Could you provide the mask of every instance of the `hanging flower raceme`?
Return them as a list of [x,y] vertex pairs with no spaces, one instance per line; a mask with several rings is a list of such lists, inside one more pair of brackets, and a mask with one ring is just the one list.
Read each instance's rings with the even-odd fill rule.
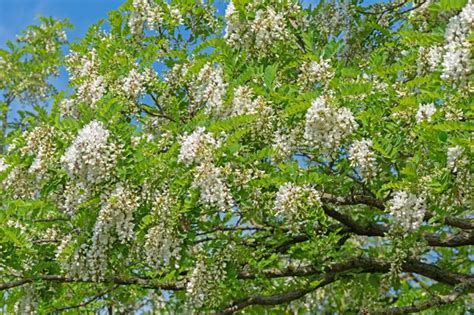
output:
[[356,140],[352,145],[349,152],[349,159],[352,167],[359,169],[361,174],[364,178],[366,180],[375,176],[377,169],[376,163],[375,154],[371,149],[372,144],[372,140],[363,139],[361,140]]
[[210,160],[212,159],[213,151],[221,145],[215,139],[212,133],[206,132],[205,127],[198,127],[192,134],[188,135],[186,134],[180,138],[181,142],[181,146],[180,151],[178,157],[178,162],[182,163],[189,166],[194,163],[198,164],[199,163]]
[[444,48],[445,52],[442,64],[443,68],[441,78],[445,80],[451,80],[456,81],[465,78],[471,71],[471,54],[470,43],[468,39],[474,28],[474,5],[471,0],[468,1],[468,2],[459,15],[455,16],[451,18],[447,27],[445,35],[445,44]]
[[416,114],[416,119],[417,123],[420,123],[424,121],[429,122],[431,121],[432,117],[436,112],[436,108],[434,104],[430,103],[428,104],[424,104],[420,105],[418,110]]
[[322,96],[313,101],[311,108],[306,112],[306,122],[304,136],[305,139],[310,146],[314,146],[324,154],[331,154],[342,144],[343,140],[352,134],[356,130],[358,126],[351,111],[347,108],[338,108],[331,106],[327,103],[326,97]]
[[32,173],[43,174],[47,169],[47,164],[54,160],[54,155],[56,147],[53,139],[54,135],[54,130],[51,126],[42,125],[34,128],[30,131],[26,133],[26,144],[21,150],[22,154],[35,156],[35,158],[28,171],[28,172]]
[[224,81],[223,76],[224,76],[223,71],[220,65],[215,66],[210,63],[206,63],[202,68],[195,78],[190,87],[191,92],[192,104],[191,106],[193,109],[204,105],[206,113],[222,114],[224,107],[223,100],[226,90],[227,85]]
[[469,163],[467,159],[464,155],[464,148],[458,145],[453,147],[448,148],[447,153],[447,168],[451,171],[455,173],[466,166]]
[[303,63],[299,69],[300,73],[298,77],[298,85],[303,89],[312,87],[315,83],[319,82],[323,85],[327,83],[332,77],[335,73],[331,70],[330,61],[331,60],[327,59],[321,58],[319,62],[315,61],[307,61]]
[[280,186],[276,195],[273,209],[277,215],[281,215],[287,218],[291,222],[292,222],[305,217],[303,210],[308,207],[317,207],[321,205],[320,194],[317,190],[308,186],[299,186],[293,183],[289,182],[281,186]]
[[144,246],[148,263],[155,268],[158,268],[169,264],[172,260],[179,261],[181,253],[182,240],[179,237],[175,220],[175,216],[173,212],[173,207],[176,201],[167,190],[166,191],[157,195],[153,203],[153,208],[151,214],[154,219],[157,223],[149,229],[145,237],[145,242]]
[[143,95],[146,90],[146,86],[153,82],[156,78],[156,74],[153,70],[148,68],[140,72],[137,68],[139,67],[135,66],[124,78],[119,81],[119,85],[120,93],[124,95],[127,98],[135,99]]
[[227,211],[233,208],[233,199],[229,189],[223,178],[222,172],[221,168],[217,167],[211,163],[202,163],[196,167],[194,180],[192,186],[195,188],[199,189],[200,196],[199,200],[201,204],[207,207],[216,207],[221,211]]
[[4,157],[1,157],[0,160],[0,173],[5,171],[7,170],[9,166],[5,161]]
[[397,191],[392,198],[389,203],[389,211],[394,220],[396,224],[406,231],[413,231],[419,228],[423,221],[424,216],[426,212],[426,201],[424,196],[417,196],[413,194],[406,191]]
[[71,178],[90,183],[98,183],[103,181],[111,176],[112,171],[116,164],[121,151],[117,145],[110,141],[110,132],[105,128],[101,122],[93,121],[80,130],[76,138],[61,158],[64,167]]
[[109,195],[102,196],[104,200],[93,230],[92,243],[87,252],[89,273],[93,278],[100,279],[103,277],[107,269],[107,260],[108,262],[107,252],[113,245],[116,239],[123,244],[134,239],[134,228],[133,215],[138,206],[138,198],[131,189],[119,183]]

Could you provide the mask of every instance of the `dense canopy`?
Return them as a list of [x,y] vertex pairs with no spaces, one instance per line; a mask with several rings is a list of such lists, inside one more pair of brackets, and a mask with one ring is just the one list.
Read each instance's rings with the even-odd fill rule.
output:
[[[43,17],[39,26],[32,26],[0,50],[1,129],[0,136],[0,311],[21,314],[92,311],[114,313],[190,313],[401,314],[424,311],[428,314],[457,314],[473,312],[473,247],[474,243],[473,180],[473,116],[472,45],[474,41],[474,4],[469,0],[399,0],[369,5],[357,0],[318,1],[310,6],[295,0],[236,0],[227,4],[190,0],[130,0],[89,29],[85,37],[69,44],[65,32],[70,22]],[[50,83],[63,66],[68,70],[69,87],[62,91]],[[30,105],[13,119],[13,104]]]

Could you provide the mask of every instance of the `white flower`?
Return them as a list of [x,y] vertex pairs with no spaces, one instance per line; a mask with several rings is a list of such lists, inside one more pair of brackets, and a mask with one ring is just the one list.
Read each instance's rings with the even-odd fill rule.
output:
[[278,130],[275,134],[272,146],[272,148],[275,152],[276,157],[280,159],[289,158],[294,154],[297,149],[298,145],[298,140],[299,132],[298,128],[295,128],[288,133],[286,133],[282,130]]
[[435,113],[436,112],[436,108],[434,104],[432,103],[428,103],[430,104],[421,104],[416,114],[416,119],[417,123],[420,123],[424,121],[429,122],[431,121],[432,117]]
[[157,224],[149,229],[145,238],[145,242],[144,246],[148,263],[152,266],[156,268],[170,263],[171,260],[179,260],[182,242],[179,238],[176,227],[172,210],[172,206],[176,202],[169,192],[167,191],[159,194],[155,197],[151,214],[157,222]]
[[117,156],[120,152],[116,146],[108,141],[110,134],[108,130],[104,128],[103,124],[97,121],[93,121],[80,130],[76,138],[60,159],[71,178],[78,178],[83,181],[87,182],[96,183],[100,182],[109,177],[116,163]]
[[219,146],[219,143],[213,137],[212,133],[207,133],[205,127],[199,127],[190,135],[185,135],[181,137],[181,147],[180,152],[178,156],[178,162],[182,163],[189,166],[193,163],[198,163],[212,159],[213,150]]
[[127,76],[122,79],[119,83],[119,87],[122,93],[127,97],[135,99],[141,96],[145,93],[145,89],[146,85],[150,83],[154,79],[155,75],[152,69],[147,69],[143,72],[139,71],[136,66],[129,72]]
[[286,25],[285,16],[281,13],[277,13],[273,8],[269,7],[265,10],[259,9],[256,13],[255,18],[250,26],[251,31],[255,34],[255,43],[256,49],[264,50],[269,48],[274,45],[275,41],[281,41],[287,39],[289,36],[288,30],[286,29]]
[[447,153],[447,168],[453,172],[458,172],[458,170],[466,166],[469,162],[463,154],[464,154],[464,148],[458,145],[454,147],[448,148]]
[[300,73],[298,77],[298,83],[300,87],[305,88],[310,87],[317,82],[321,82],[323,84],[327,82],[335,73],[331,70],[330,61],[331,60],[327,59],[321,58],[319,62],[313,61],[309,62],[305,62],[301,65],[300,69]]
[[461,80],[471,71],[470,50],[470,44],[468,38],[473,28],[474,6],[470,0],[460,13],[460,14],[451,18],[447,27],[445,35],[445,53],[443,61],[443,70],[441,78],[445,80]]
[[220,114],[223,110],[223,98],[225,94],[227,85],[223,80],[223,70],[219,65],[215,66],[207,62],[200,71],[194,81],[191,87],[192,99],[192,106],[196,107],[197,106],[204,105],[207,113],[213,113]]
[[359,168],[362,176],[366,179],[373,177],[376,173],[377,168],[376,165],[376,161],[374,152],[369,148],[373,145],[372,140],[363,139],[361,140],[356,140],[353,144],[350,149],[349,156],[350,163],[352,167]]
[[133,214],[138,206],[138,199],[132,191],[128,188],[119,183],[111,194],[103,196],[104,200],[93,230],[92,243],[87,252],[87,257],[88,273],[95,279],[103,279],[107,268],[108,260],[107,251],[111,249],[116,239],[123,244],[134,239],[134,230]]
[[9,167],[7,163],[6,163],[4,158],[2,156],[0,159],[0,173],[6,171],[8,168]]
[[238,116],[239,115],[252,114],[256,114],[256,110],[257,112],[255,101],[253,100],[254,96],[252,91],[249,87],[245,86],[238,86],[234,91],[234,97],[232,103],[232,115]]
[[204,163],[196,167],[196,171],[194,180],[192,186],[200,190],[200,198],[199,200],[201,204],[207,207],[215,206],[221,211],[227,211],[231,209],[233,205],[233,199],[230,193],[230,191],[222,177],[221,169],[210,163]]
[[314,100],[311,107],[306,114],[306,121],[304,137],[307,141],[309,145],[313,145],[323,153],[330,154],[340,146],[343,140],[354,132],[358,126],[351,112],[348,108],[336,108],[328,105],[324,96],[321,96]]
[[410,231],[418,229],[421,225],[426,211],[426,201],[424,196],[417,197],[416,195],[409,193],[405,191],[397,191],[389,203],[389,210],[395,222],[405,230]]
[[310,187],[304,186],[304,187],[293,184],[295,183],[288,182],[281,186],[276,194],[274,206],[274,210],[277,215],[283,215],[291,221],[302,217],[300,212],[304,207],[311,206],[320,206],[320,196],[319,192]]

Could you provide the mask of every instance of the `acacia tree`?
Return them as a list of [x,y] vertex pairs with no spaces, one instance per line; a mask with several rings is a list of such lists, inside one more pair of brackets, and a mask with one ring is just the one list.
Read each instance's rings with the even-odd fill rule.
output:
[[[467,1],[401,1],[365,6],[358,1],[322,1],[315,7],[303,7],[296,1],[240,0],[229,3],[224,16],[216,9],[223,7],[208,2],[132,0],[109,14],[108,18],[92,26],[84,38],[71,46],[65,61],[72,93],[56,92],[49,98],[53,108],[25,114],[20,124],[8,134],[7,150],[0,161],[0,287],[4,312],[35,313],[89,311],[179,313],[201,312],[300,313],[374,313],[393,314],[417,312],[452,314],[472,311],[474,279],[471,260],[474,241],[472,210],[472,59],[474,5]],[[14,92],[20,81],[39,75],[45,85],[48,76],[29,67],[25,72],[15,66],[22,58],[0,63],[1,89]]]

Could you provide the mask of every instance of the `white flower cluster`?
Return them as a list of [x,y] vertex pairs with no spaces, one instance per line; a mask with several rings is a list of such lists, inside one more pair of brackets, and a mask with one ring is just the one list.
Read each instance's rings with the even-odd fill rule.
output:
[[420,123],[424,121],[429,122],[431,121],[432,117],[436,112],[436,108],[434,104],[432,103],[428,103],[430,104],[421,104],[416,114],[416,123]]
[[204,163],[197,166],[195,170],[195,177],[192,186],[200,190],[200,203],[206,206],[216,206],[222,211],[226,211],[232,208],[233,204],[233,200],[230,191],[223,178],[221,168],[217,167],[211,163]]
[[4,157],[0,157],[0,173],[5,171],[7,170],[9,166],[5,161]]
[[133,35],[141,35],[143,32],[146,24],[149,28],[153,30],[158,28],[162,24],[163,20],[164,13],[161,8],[157,5],[152,6],[148,0],[133,0],[133,10],[128,20],[128,24],[130,31]]
[[287,26],[287,20],[289,15],[301,9],[299,5],[290,3],[284,4],[280,3],[277,11],[274,7],[268,6],[261,8],[261,1],[256,1],[247,4],[245,8],[246,12],[256,12],[254,19],[250,21],[242,20],[233,2],[230,2],[226,10],[225,16],[226,20],[225,38],[228,44],[236,48],[246,47],[259,54],[265,54],[277,43],[289,39],[290,35]]
[[231,105],[232,109],[232,115],[235,116],[249,114],[256,114],[256,105],[254,100],[254,95],[251,88],[244,86],[238,86],[234,91],[234,97]]
[[134,239],[134,228],[133,215],[138,206],[138,197],[134,194],[132,190],[119,183],[113,192],[104,196],[104,200],[93,230],[92,243],[87,253],[87,261],[89,269],[89,275],[97,279],[101,279],[107,269],[107,252],[113,245],[116,240],[123,244]]
[[421,226],[426,210],[426,199],[423,195],[418,197],[415,195],[406,191],[397,191],[389,203],[389,211],[397,225],[401,227],[406,231],[412,231],[417,229]]
[[448,148],[447,153],[447,168],[453,172],[455,173],[457,172],[464,167],[470,163],[464,155],[464,148],[458,145],[456,145],[456,146]]
[[366,139],[356,140],[351,147],[349,153],[349,158],[351,166],[359,169],[361,174],[364,178],[366,180],[375,176],[377,169],[375,156],[374,152],[370,148],[373,144],[372,140]]
[[331,68],[329,59],[321,58],[319,62],[315,61],[307,62],[309,61],[304,62],[299,69],[300,73],[298,77],[298,85],[302,88],[308,88],[318,82],[324,85],[327,81],[331,79],[334,74]]
[[275,158],[280,159],[291,158],[296,151],[298,147],[298,139],[300,135],[299,128],[295,128],[288,132],[286,132],[280,128],[275,134],[273,142],[272,147],[275,153]]
[[226,92],[227,85],[223,79],[223,71],[220,65],[214,66],[210,63],[206,63],[197,75],[191,86],[192,107],[197,107],[205,104],[206,113],[212,113],[221,114],[224,109],[223,99]]
[[106,93],[107,86],[104,77],[99,74],[99,63],[96,51],[93,49],[86,54],[81,54],[77,52],[73,52],[66,57],[66,66],[72,80],[79,80],[79,85],[76,91],[77,98],[77,102],[82,102],[89,103],[90,106],[94,108],[96,104]]
[[207,133],[205,127],[198,127],[193,133],[189,135],[186,134],[180,138],[181,145],[180,152],[178,156],[178,162],[182,163],[189,166],[194,163],[199,163],[207,161],[212,160],[212,156],[213,152],[219,145],[218,141],[215,140],[212,133]]
[[255,34],[255,44],[257,49],[265,50],[273,46],[275,42],[284,40],[289,38],[289,34],[286,28],[286,21],[285,17],[281,12],[277,13],[273,8],[269,7],[264,10],[260,8],[256,13],[255,19],[253,21],[250,26],[251,31]]
[[81,181],[93,183],[97,183],[101,182],[110,176],[120,153],[118,146],[109,141],[110,134],[108,130],[104,127],[102,123],[97,121],[93,121],[80,130],[76,138],[60,159],[71,178],[77,178]]
[[358,126],[351,111],[347,108],[336,108],[328,105],[324,96],[321,96],[314,100],[311,107],[306,114],[306,122],[304,136],[309,145],[313,145],[323,153],[326,154],[330,154],[336,150],[341,144],[343,140],[354,132]]
[[26,144],[21,150],[22,153],[26,155],[31,155],[35,156],[35,158],[28,171],[28,172],[42,174],[46,171],[48,163],[52,161],[55,151],[55,145],[53,140],[54,134],[54,129],[51,127],[45,125],[41,125],[34,128],[30,131],[26,133]]
[[178,235],[176,228],[176,224],[174,221],[172,206],[176,202],[172,197],[169,192],[164,192],[156,197],[153,203],[152,215],[158,221],[157,225],[151,227],[145,237],[145,242],[144,246],[148,263],[155,268],[168,264],[173,260],[177,261],[180,259],[180,255],[182,242]]
[[441,63],[443,58],[443,47],[437,46],[433,46],[428,48],[422,47],[419,49],[418,70],[418,74],[420,75],[424,72],[427,67],[430,72],[435,71]]
[[66,213],[70,215],[73,215],[81,204],[88,199],[90,195],[90,191],[84,182],[72,181],[67,183],[62,193],[59,197],[60,201],[59,204],[61,209]]
[[451,18],[447,27],[445,35],[445,45],[444,47],[445,53],[442,64],[443,70],[441,78],[447,80],[460,80],[470,73],[472,67],[470,57],[470,44],[468,38],[474,27],[474,5],[471,0],[469,0],[466,5],[460,13],[460,14]]
[[125,97],[135,99],[141,96],[145,93],[146,86],[152,82],[156,79],[156,74],[153,70],[148,68],[141,72],[135,66],[128,74],[128,75],[119,81],[119,85],[120,91]]
[[242,34],[244,34],[246,29],[245,24],[241,22],[239,18],[239,14],[236,10],[233,1],[230,1],[227,7],[225,12],[226,24],[225,33],[224,37],[229,45],[236,47],[240,47],[242,44]]
[[274,210],[277,215],[282,215],[286,217],[291,221],[304,217],[301,212],[306,207],[313,207],[321,205],[320,194],[318,191],[313,188],[306,186],[299,186],[293,183],[289,182],[281,186],[276,194],[274,206]]
[[193,309],[199,308],[206,304],[210,304],[212,299],[219,299],[216,297],[219,284],[226,276],[226,260],[219,257],[218,261],[207,264],[203,257],[199,257],[187,283],[186,292],[189,296],[188,302]]

